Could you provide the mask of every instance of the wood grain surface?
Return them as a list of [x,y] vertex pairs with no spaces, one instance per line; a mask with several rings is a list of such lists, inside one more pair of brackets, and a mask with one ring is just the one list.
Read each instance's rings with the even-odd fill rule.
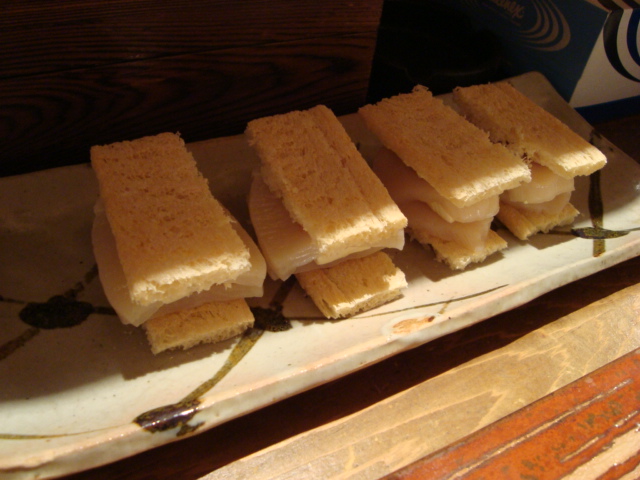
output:
[[[482,429],[475,434],[418,461],[386,477],[390,480],[409,480],[429,478],[435,480],[454,478],[474,479],[495,478],[537,478],[574,480],[637,478],[640,474],[640,367],[640,348],[621,357],[532,404]],[[636,285],[628,293],[627,298],[637,296],[639,290]],[[637,304],[632,311],[638,311]]]
[[374,32],[379,22],[381,3],[364,0],[319,3],[313,0],[248,0],[240,2],[231,2],[227,0],[119,0],[99,1],[69,0],[62,2],[47,0],[4,0],[0,17],[0,44],[11,47],[0,50],[1,79],[107,65],[174,55],[180,55],[274,42],[285,42],[303,39],[349,35],[362,31]]
[[361,0],[353,2],[277,1],[252,0],[240,2],[220,1],[120,0],[100,2],[39,0],[31,2],[9,0],[0,7],[0,130],[0,176],[88,161],[89,146],[169,131],[179,131],[187,142],[241,133],[249,120],[261,116],[324,103],[339,114],[353,112],[365,102],[382,0]]

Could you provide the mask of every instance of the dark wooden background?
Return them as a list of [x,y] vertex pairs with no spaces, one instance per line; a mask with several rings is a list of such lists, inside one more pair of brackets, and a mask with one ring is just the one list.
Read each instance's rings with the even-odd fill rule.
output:
[[2,0],[0,10],[0,176],[88,161],[89,146],[168,131],[179,131],[187,142],[242,132],[248,120],[261,116],[324,103],[339,115],[352,112],[364,103],[383,0],[354,0],[347,2],[319,2],[315,0],[92,0]]

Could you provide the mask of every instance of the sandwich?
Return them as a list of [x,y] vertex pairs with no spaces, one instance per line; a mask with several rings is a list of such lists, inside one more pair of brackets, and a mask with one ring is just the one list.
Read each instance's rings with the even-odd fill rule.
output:
[[254,317],[244,298],[262,295],[266,264],[256,244],[229,212],[213,197],[207,181],[198,170],[195,160],[178,134],[163,133],[158,135],[91,148],[91,164],[98,180],[99,192],[92,231],[92,242],[101,282],[108,300],[123,323],[144,327],[153,353],[176,348],[189,348],[198,343],[222,341],[241,333],[254,325]]
[[489,134],[491,141],[503,145],[516,156],[523,159],[530,166],[532,181],[504,192],[501,196],[498,218],[517,238],[524,240],[539,232],[547,232],[555,227],[571,224],[579,212],[570,202],[576,176],[589,175],[606,165],[606,156],[554,116],[525,96],[506,81],[454,89],[453,99],[467,119]]
[[492,222],[499,209],[499,194],[530,180],[530,172],[525,163],[507,150],[504,146],[492,143],[486,133],[466,120],[436,97],[425,87],[418,85],[409,93],[400,94],[360,108],[358,112],[369,130],[375,135],[382,145],[372,161],[374,170],[408,219],[408,231],[418,241],[433,248],[437,259],[455,270],[462,270],[472,263],[482,262],[489,256],[507,247],[506,241],[491,229]]
[[260,160],[260,166],[254,173],[248,199],[249,213],[259,246],[265,258],[269,276],[275,280],[285,280],[294,275],[324,315],[329,318],[342,318],[387,302],[400,296],[407,284],[403,273],[393,265],[385,249],[402,249],[404,245],[404,230],[407,220],[358,150],[340,122],[329,108],[320,105],[310,109],[260,118],[248,123],[245,135]]

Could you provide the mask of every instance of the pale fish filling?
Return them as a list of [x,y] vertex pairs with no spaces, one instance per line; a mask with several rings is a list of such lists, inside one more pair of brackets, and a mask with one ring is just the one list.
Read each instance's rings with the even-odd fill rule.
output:
[[259,244],[267,264],[267,272],[272,279],[285,280],[293,274],[314,269],[328,267],[349,258],[356,258],[365,256],[385,248],[403,249],[404,244],[404,232],[400,230],[381,240],[379,244],[368,245],[340,259],[326,263],[321,263],[317,261],[321,254],[316,244],[300,224],[294,221],[280,199],[272,193],[260,177],[256,176],[251,185],[248,202],[251,221]]
[[562,177],[554,173],[548,168],[534,162],[530,165],[531,171],[531,182],[523,184],[502,194],[500,200],[513,206],[518,209],[537,213],[553,215],[562,210],[570,201],[571,194],[575,188],[574,179]]
[[428,182],[421,178],[396,155],[389,150],[382,148],[376,157],[373,169],[382,181],[392,197],[408,220],[409,227],[445,241],[454,242],[474,251],[483,249],[489,232],[492,220],[499,210],[499,197],[496,195],[466,207],[458,207],[437,192]]

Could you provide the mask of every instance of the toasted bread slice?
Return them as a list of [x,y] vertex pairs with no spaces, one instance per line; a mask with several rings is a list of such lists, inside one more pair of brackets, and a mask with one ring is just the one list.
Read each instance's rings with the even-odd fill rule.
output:
[[[505,145],[511,151],[534,165],[538,164],[547,168],[556,175],[568,179],[581,175],[588,175],[604,167],[607,161],[604,154],[554,116],[520,92],[508,82],[499,82],[455,89],[452,96],[463,114],[474,124],[488,132],[492,141]],[[538,232],[549,232],[553,227],[571,224],[579,212],[568,202],[562,210],[545,213],[537,213],[517,206],[512,203],[501,202],[500,211],[497,216],[504,225],[518,238],[523,240]]]
[[525,240],[534,234],[540,232],[545,233],[557,226],[564,226],[572,223],[579,212],[573,205],[569,203],[559,212],[552,214],[545,214],[519,209],[511,204],[501,202],[500,209],[497,217],[519,240]]
[[493,142],[502,144],[516,155],[538,163],[548,168],[558,175],[567,178],[572,178],[579,175],[588,175],[602,168],[606,163],[605,155],[562,122],[516,89],[509,82],[498,82],[455,89],[453,93],[454,100],[468,120],[487,132]]
[[457,243],[450,241],[443,240],[417,228],[409,228],[408,233],[419,242],[424,245],[430,245],[435,253],[437,260],[447,265],[453,270],[462,270],[472,263],[480,263],[486,260],[486,258],[495,253],[507,248],[508,244],[502,237],[492,230],[488,232],[482,249],[471,249]]
[[115,241],[132,300],[141,305],[149,305],[155,302],[170,303],[193,293],[208,289],[213,284],[230,282],[250,268],[249,251],[231,225],[231,220],[220,203],[211,194],[207,181],[198,170],[194,159],[179,136],[170,132],[158,135],[91,148],[91,162],[99,182],[100,194]]
[[414,169],[418,175],[436,189],[438,193],[459,207],[469,206],[491,196],[497,195],[530,179],[530,173],[524,162],[510,153],[503,147],[490,142],[487,133],[468,122],[424,87],[418,85],[412,92],[385,99],[374,105],[366,105],[358,110],[368,127],[386,148],[394,152],[407,165]]
[[94,208],[95,215],[92,230],[92,241],[95,259],[98,266],[99,277],[105,294],[109,302],[123,323],[139,326],[151,318],[186,309],[214,301],[224,301],[242,298],[262,296],[264,280],[266,276],[266,262],[258,247],[250,236],[236,220],[232,218],[232,226],[249,249],[251,268],[237,277],[234,281],[224,284],[214,284],[210,288],[169,303],[157,302],[142,306],[132,301],[127,283],[118,254],[112,232],[103,209],[103,204],[99,199]]
[[394,265],[392,259],[384,252],[380,251],[371,255],[360,258],[347,260],[331,267],[298,273],[296,277],[302,287],[320,310],[328,318],[340,318],[352,316],[359,312],[369,310],[400,297],[407,283],[404,273]]
[[[330,266],[348,257],[343,257],[332,262],[320,264],[316,261],[318,254],[318,248],[309,234],[304,230],[300,224],[294,221],[280,200],[269,189],[263,181],[260,175],[255,174],[248,197],[249,212],[253,228],[258,240],[263,255],[267,263],[269,276],[277,280],[285,280],[297,272]],[[385,248],[402,249],[405,241],[404,230],[398,230],[396,237],[387,237],[380,245],[371,244],[368,249],[351,254],[349,257],[361,257]]]
[[[379,174],[409,220],[408,230],[416,240],[433,248],[438,259],[456,270],[464,268],[471,263],[482,262],[490,255],[506,247],[507,243],[490,228],[491,219],[498,209],[498,196],[505,191],[531,179],[531,174],[526,164],[503,147],[492,143],[485,132],[470,123],[422,86],[417,86],[411,93],[398,95],[361,108],[359,112],[368,127],[379,139],[385,148],[394,154],[379,157],[385,162],[379,168]],[[455,222],[443,215],[443,210],[437,207],[448,202],[459,211],[477,212],[478,218]],[[420,202],[438,215],[427,221]],[[433,198],[426,187],[435,190],[445,202]],[[392,171],[383,165],[391,165],[396,157],[401,163]],[[478,214],[487,210],[487,205],[492,206],[487,218]],[[473,222],[483,224],[472,228],[473,234],[469,228]],[[419,182],[425,185],[424,191],[419,189]],[[403,172],[411,170],[412,176]],[[446,221],[437,221],[440,216]]]
[[244,298],[230,301],[208,303],[197,307],[172,313],[151,319],[144,324],[144,328],[153,353],[157,354],[166,350],[175,349],[187,349],[201,343],[214,343],[231,338],[242,333],[254,325],[254,316]]
[[248,140],[260,157],[262,178],[271,191],[280,199],[291,216],[311,237],[318,249],[317,264],[325,264],[357,252],[367,250],[370,245],[383,243],[386,238],[397,238],[397,233],[406,226],[406,219],[357,149],[339,121],[327,107],[321,105],[304,111],[296,111],[250,121],[246,130]]

